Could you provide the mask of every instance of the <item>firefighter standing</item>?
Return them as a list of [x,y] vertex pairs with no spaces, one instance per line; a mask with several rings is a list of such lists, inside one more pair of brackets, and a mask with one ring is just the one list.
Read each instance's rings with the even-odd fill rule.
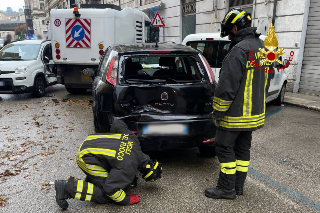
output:
[[60,207],[64,210],[68,208],[68,202],[65,200],[71,198],[86,201],[90,201],[101,204],[108,203],[112,200],[122,205],[134,204],[140,201],[140,195],[127,195],[125,191],[129,186],[133,187],[137,185],[136,170],[139,170],[146,181],[154,181],[161,177],[162,169],[159,163],[155,160],[151,160],[148,155],[144,154],[141,149],[137,136],[131,133],[126,125],[123,121],[115,121],[110,129],[113,133],[102,135],[89,135],[80,147],[77,154],[77,161],[78,165],[87,176],[85,181],[72,178],[65,180],[55,180],[56,197],[56,201]]
[[256,28],[251,27],[251,16],[240,8],[233,8],[225,16],[221,24],[221,37],[229,36],[231,43],[229,48],[229,52],[225,58],[222,65],[219,82],[215,91],[215,95],[213,101],[213,119],[218,128],[216,134],[216,146],[217,156],[220,162],[220,171],[218,183],[216,188],[209,188],[205,190],[205,195],[210,198],[218,199],[220,198],[231,199],[235,199],[237,194],[242,196],[244,183],[247,175],[250,158],[250,151],[252,136],[252,131],[263,127],[265,119],[266,92],[269,85],[268,73],[263,72],[264,66],[257,68],[249,66],[251,60],[249,54],[252,50],[255,53],[259,52],[259,48],[264,48],[262,41],[256,32]]

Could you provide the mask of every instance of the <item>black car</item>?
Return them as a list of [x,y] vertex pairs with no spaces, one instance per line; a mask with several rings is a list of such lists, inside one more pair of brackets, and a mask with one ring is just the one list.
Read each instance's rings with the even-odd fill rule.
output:
[[117,45],[107,48],[101,59],[98,70],[85,69],[84,74],[89,75],[94,75],[93,90],[93,104],[94,124],[96,132],[108,132],[113,121],[119,119],[125,121],[131,131],[137,135],[141,143],[143,150],[148,151],[163,150],[188,147],[198,147],[202,155],[214,155],[214,145],[215,127],[212,120],[212,101],[215,86],[213,74],[205,58],[195,50],[189,47],[170,43],[158,43],[160,44],[122,45]]

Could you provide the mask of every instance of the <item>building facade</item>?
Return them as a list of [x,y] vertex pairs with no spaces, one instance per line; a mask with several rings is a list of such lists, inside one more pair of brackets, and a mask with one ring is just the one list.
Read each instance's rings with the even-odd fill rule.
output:
[[25,8],[24,6],[25,13],[25,17],[27,25],[27,32],[29,35],[33,35],[37,37],[45,38],[48,30],[47,27],[46,23],[47,21],[44,10],[45,10],[45,0],[25,0]]
[[69,6],[70,2],[74,2],[78,0],[44,0],[44,10],[45,8],[44,12],[47,19],[49,19],[50,15],[50,10],[53,9],[65,9],[69,8]]

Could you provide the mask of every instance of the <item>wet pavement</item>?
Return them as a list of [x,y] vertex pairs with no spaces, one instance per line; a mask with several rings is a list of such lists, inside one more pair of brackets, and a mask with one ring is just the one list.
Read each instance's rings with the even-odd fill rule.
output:
[[[153,183],[146,182],[140,179],[138,187],[131,192],[141,195],[141,202],[136,205],[123,207],[115,204],[100,205],[92,203],[70,200],[68,212],[244,212],[320,212],[320,160],[320,133],[319,128],[320,112],[289,106],[278,107],[270,104],[267,107],[268,117],[264,128],[253,133],[252,159],[245,189],[245,195],[231,201],[227,200],[215,200],[206,198],[203,193],[206,187],[214,186],[218,177],[219,165],[217,158],[200,158],[197,149],[175,150],[163,153],[149,153],[163,163],[163,178]],[[55,190],[50,183],[56,179],[66,179],[69,175],[84,179],[84,174],[77,167],[75,158],[78,147],[88,134],[93,133],[93,121],[91,109],[91,94],[77,96],[69,95],[62,85],[57,85],[47,89],[47,97],[36,99],[29,94],[17,95],[0,95],[0,212],[61,212],[55,201]]]

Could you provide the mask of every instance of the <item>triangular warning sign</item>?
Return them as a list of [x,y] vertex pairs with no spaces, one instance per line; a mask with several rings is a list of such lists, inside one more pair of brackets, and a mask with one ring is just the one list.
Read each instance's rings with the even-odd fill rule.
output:
[[152,22],[152,25],[156,27],[165,27],[165,25],[159,13],[157,12]]

